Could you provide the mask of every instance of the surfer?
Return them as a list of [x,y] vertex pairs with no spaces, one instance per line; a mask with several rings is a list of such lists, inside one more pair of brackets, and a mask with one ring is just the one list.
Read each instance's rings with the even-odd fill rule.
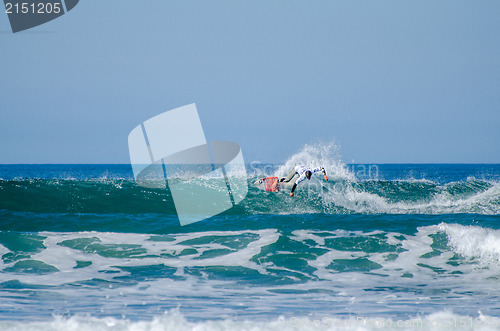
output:
[[292,197],[294,196],[294,192],[298,184],[299,184],[306,179],[310,181],[312,174],[318,171],[322,171],[325,180],[328,181],[328,177],[327,177],[325,169],[323,167],[311,168],[303,166],[297,165],[298,166],[294,167],[286,178],[282,178],[281,177],[280,182],[289,182],[297,175],[299,176],[295,182],[291,190],[290,196]]

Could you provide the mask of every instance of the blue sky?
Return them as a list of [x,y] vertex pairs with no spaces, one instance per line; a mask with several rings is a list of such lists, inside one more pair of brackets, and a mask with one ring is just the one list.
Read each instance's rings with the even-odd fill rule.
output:
[[137,124],[164,111],[195,102],[208,140],[228,140],[240,143],[246,161],[281,162],[305,144],[317,141],[336,141],[346,162],[373,163],[500,163],[500,2],[496,0],[390,0],[271,0],[206,0],[166,1],[82,0],[73,10],[60,18],[28,31],[12,34],[6,14],[0,12],[0,140],[0,163],[129,163],[127,135]]

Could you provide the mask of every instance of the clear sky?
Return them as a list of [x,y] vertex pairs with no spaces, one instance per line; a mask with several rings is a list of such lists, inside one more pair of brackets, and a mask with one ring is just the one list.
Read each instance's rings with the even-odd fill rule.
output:
[[246,161],[281,162],[306,143],[336,140],[346,162],[371,163],[500,163],[500,0],[215,0],[82,0],[73,10],[60,18],[25,32],[11,33],[6,13],[0,12],[0,163],[129,163],[127,137],[130,131],[141,122],[164,111],[196,102],[207,140],[228,140],[240,143]]

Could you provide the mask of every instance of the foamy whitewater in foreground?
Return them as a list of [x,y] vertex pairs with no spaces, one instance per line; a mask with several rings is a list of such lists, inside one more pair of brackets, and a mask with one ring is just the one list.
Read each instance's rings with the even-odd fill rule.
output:
[[[216,217],[184,227],[179,226],[170,194],[167,190],[141,188],[134,183],[128,165],[102,165],[0,166],[0,330],[373,330],[432,329],[495,330],[500,329],[500,178],[500,165],[346,165],[341,162],[334,145],[306,146],[283,165],[273,166],[254,163],[248,165],[250,187],[247,198],[238,206]],[[299,189],[293,199],[285,192],[264,192],[250,185],[258,177],[285,174],[298,163],[313,166],[325,166],[331,181],[325,182],[318,176]]]

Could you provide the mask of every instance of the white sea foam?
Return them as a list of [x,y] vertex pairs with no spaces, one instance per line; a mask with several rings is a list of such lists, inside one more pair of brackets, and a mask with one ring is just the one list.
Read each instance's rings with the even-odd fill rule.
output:
[[477,193],[471,196],[461,197],[454,197],[445,191],[444,187],[439,187],[442,191],[433,197],[430,201],[422,202],[391,202],[387,198],[361,190],[345,183],[340,183],[332,186],[327,192],[322,192],[321,196],[325,204],[339,206],[351,211],[361,213],[378,213],[401,214],[435,214],[458,213],[497,214],[500,212],[500,183],[495,183],[485,191]]
[[[111,282],[118,276],[125,276],[129,273],[118,267],[134,267],[160,265],[177,269],[177,275],[184,275],[184,268],[218,266],[247,268],[264,275],[277,269],[273,263],[257,263],[253,258],[265,247],[276,243],[281,235],[275,228],[263,230],[233,231],[210,231],[198,233],[188,233],[173,235],[166,241],[150,240],[152,235],[142,234],[100,233],[96,232],[64,233],[43,232],[45,249],[37,253],[33,253],[29,259],[41,261],[56,268],[60,271],[47,274],[4,272],[2,277],[4,281],[14,279],[26,284],[56,286],[99,278]],[[377,231],[368,232],[339,230],[318,232],[313,230],[297,230],[292,233],[291,239],[301,242],[315,249],[327,250],[315,258],[308,260],[308,264],[315,269],[314,275],[321,280],[334,281],[341,287],[345,285],[342,280],[345,275],[328,268],[335,260],[343,259],[350,260],[362,258],[383,266],[371,272],[387,276],[380,282],[389,284],[394,282],[411,284],[415,282],[434,283],[440,279],[445,283],[456,284],[494,276],[500,267],[500,230],[494,230],[473,226],[443,223],[438,226],[419,227],[415,235],[404,235],[397,233]],[[400,248],[386,251],[365,251],[356,247],[336,249],[324,241],[341,238],[357,238],[361,240],[380,240],[381,245],[390,245]],[[97,238],[100,249],[93,251],[77,249],[61,245],[66,240]],[[253,235],[245,246],[234,248],[212,239]],[[433,237],[441,232],[446,233],[449,248],[437,252],[432,248]],[[360,287],[364,287],[373,282],[373,274],[359,273]],[[469,261],[455,266],[448,263],[453,260],[454,254],[458,254]],[[224,254],[211,257],[204,257],[204,253],[217,250],[225,250]],[[158,286],[171,286],[171,280],[158,279],[154,283]],[[75,268],[78,261],[89,261],[89,265],[83,268]],[[13,266],[14,262],[7,264],[1,260],[2,269]],[[197,243],[197,239],[210,237],[210,240]],[[287,252],[273,251],[272,255],[283,255]],[[399,280],[405,273],[412,277]],[[0,250],[5,254],[8,250],[0,245]],[[191,254],[180,254],[185,250],[192,250]],[[324,287],[315,282],[314,286]],[[457,271],[463,274],[458,278]],[[106,254],[107,250],[114,253]]]
[[500,318],[484,315],[479,312],[474,316],[460,315],[445,311],[404,319],[397,319],[380,316],[376,317],[352,316],[344,319],[326,316],[321,316],[313,318],[303,317],[281,317],[267,321],[236,321],[231,319],[215,320],[209,320],[194,322],[188,320],[177,310],[173,310],[147,321],[134,321],[126,319],[120,319],[109,317],[98,318],[94,317],[74,316],[69,318],[55,317],[50,321],[37,322],[29,321],[22,322],[0,321],[0,330],[47,331],[140,331],[282,331],[323,330],[327,331],[340,330],[433,330],[437,331],[444,330],[500,330]]
[[[413,235],[403,235],[399,233],[382,233],[378,231],[371,232],[336,230],[330,232],[320,231],[321,235],[315,230],[298,230],[293,232],[293,239],[308,245],[315,249],[327,250],[314,259],[308,260],[308,264],[315,269],[314,275],[326,282],[323,287],[351,293],[355,297],[362,297],[364,289],[384,287],[390,288],[395,285],[407,289],[405,293],[398,293],[399,299],[404,297],[416,299],[412,292],[432,293],[432,290],[441,289],[446,293],[460,293],[465,291],[480,293],[491,293],[491,285],[498,276],[498,259],[500,231],[478,228],[471,228],[453,224],[442,224],[438,226],[427,226],[418,228],[418,232]],[[380,240],[381,245],[392,244],[394,249],[368,252],[357,247],[336,249],[330,242],[338,238],[357,238],[361,242],[375,241]],[[345,261],[367,260],[378,264],[382,268],[361,272],[348,272],[332,270],[331,266],[339,259]],[[456,253],[480,258],[481,262],[455,263]],[[448,246],[440,241],[439,234],[444,232],[448,237]],[[433,284],[431,289],[418,284]],[[482,261],[490,261],[487,269]],[[330,245],[326,244],[329,239]]]
[[[109,281],[118,276],[128,274],[115,266],[138,266],[161,265],[177,268],[215,266],[236,266],[252,269],[264,274],[268,272],[263,267],[250,260],[259,253],[262,248],[277,241],[280,235],[275,229],[263,229],[265,230],[225,231],[210,231],[199,233],[187,233],[175,235],[171,241],[150,241],[151,235],[143,234],[134,234],[91,232],[81,232],[63,233],[43,232],[39,234],[47,238],[42,242],[46,248],[40,252],[32,254],[30,259],[40,261],[57,268],[59,272],[47,274],[17,273],[14,278],[26,284],[32,284],[56,286],[67,283],[89,280],[97,276],[101,279]],[[255,239],[250,241],[244,248],[236,249],[214,242],[198,244],[182,244],[187,241],[207,237],[241,236],[242,235],[256,235]],[[85,251],[61,245],[64,241],[73,240],[90,239],[95,238],[102,247],[93,252]],[[202,258],[203,254],[208,250],[227,249],[229,253],[214,257]],[[78,260],[92,262],[88,267],[75,269]],[[194,249],[195,253],[187,255],[179,255],[184,249]],[[118,257],[106,256],[106,249],[112,250]],[[9,252],[5,247],[0,246],[0,252]],[[103,273],[104,270],[112,270],[114,273]],[[7,266],[1,260],[3,268]],[[120,253],[126,254],[120,257]],[[167,258],[166,254],[172,256]]]
[[496,230],[475,226],[465,226],[457,224],[449,224],[443,223],[439,225],[439,229],[446,232],[448,239],[448,244],[452,247],[453,251],[470,260],[479,260],[480,266],[496,267],[500,270],[500,230]]
[[[243,324],[231,324],[230,318],[244,311],[243,316],[253,315],[278,316],[282,309],[290,314],[297,307],[309,307],[311,311],[336,314],[339,310],[350,314],[365,313],[372,319],[380,309],[404,311],[406,315],[416,311],[426,314],[433,312],[436,304],[450,307],[477,306],[478,301],[485,310],[497,305],[499,266],[498,258],[500,233],[496,230],[442,223],[437,225],[419,227],[417,232],[413,234],[379,231],[313,230],[295,230],[289,238],[305,245],[304,253],[310,253],[305,261],[309,267],[296,269],[293,264],[281,263],[291,254],[302,253],[286,249],[268,249],[284,235],[275,229],[234,231],[212,231],[161,236],[96,232],[62,233],[43,232],[45,249],[32,255],[29,259],[41,261],[60,270],[49,274],[4,270],[17,262],[2,264],[1,282],[12,280],[34,286],[52,286],[40,291],[54,294],[47,299],[63,312],[67,309],[74,313],[92,307],[90,313],[100,308],[103,314],[121,312],[126,315],[153,317],[165,302],[177,302],[182,309],[197,312],[186,317],[223,318],[228,326],[243,328]],[[212,267],[221,267],[240,272],[242,268],[276,280],[256,285],[249,278],[240,282],[232,276],[211,271]],[[3,297],[0,306],[10,310],[25,310],[30,299],[30,291],[19,290]],[[103,324],[104,320],[75,319],[55,321],[50,324],[36,325],[48,328],[61,323],[61,328],[74,324],[82,328]],[[99,247],[73,248],[61,244],[64,240],[93,239],[98,241]],[[369,269],[338,270],[332,267],[340,262],[365,261]],[[140,328],[142,324],[130,321],[115,321],[117,329]],[[129,267],[138,267],[148,271],[146,278],[134,277]],[[183,327],[205,329],[213,325],[209,324],[179,324]],[[172,317],[161,316],[154,322],[162,328],[166,317],[171,322]],[[203,254],[224,249],[224,254],[211,257]],[[90,265],[75,269],[78,261],[89,261]],[[161,275],[162,266],[175,274]],[[264,251],[266,256],[261,260],[254,257]],[[56,297],[60,295],[65,298],[62,305]],[[255,326],[269,329],[269,323]],[[456,260],[457,253],[467,261]],[[370,263],[381,265],[370,270]],[[135,311],[139,306],[144,306],[143,312]],[[355,240],[346,246],[338,244]],[[243,243],[236,248],[230,244]],[[23,329],[37,326],[23,325]],[[192,273],[192,267],[200,273]]]

